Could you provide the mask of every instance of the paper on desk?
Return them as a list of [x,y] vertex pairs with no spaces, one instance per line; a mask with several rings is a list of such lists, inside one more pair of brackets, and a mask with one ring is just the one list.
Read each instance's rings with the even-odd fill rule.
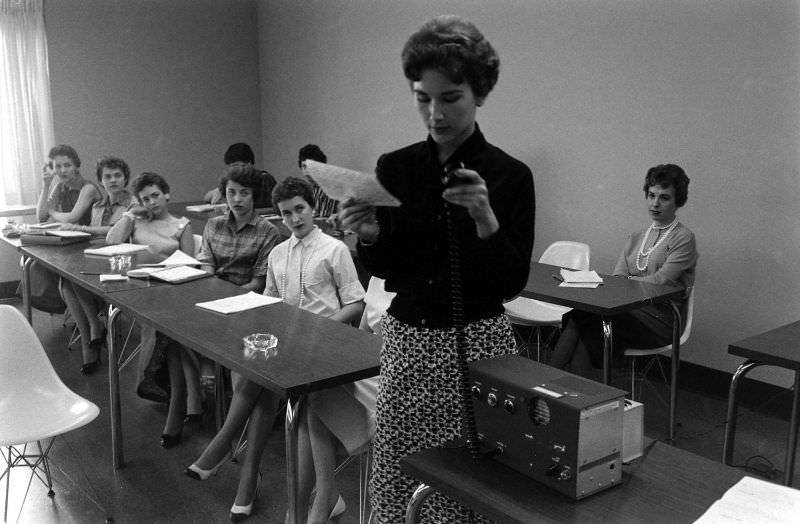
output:
[[572,288],[584,288],[595,289],[602,283],[582,282],[563,282],[559,284],[559,287]]
[[205,212],[215,210],[227,208],[227,204],[222,204],[207,204],[189,205],[185,207],[186,211],[197,212]]
[[129,277],[124,275],[118,274],[102,274],[98,276],[101,283],[106,282],[113,282],[128,281]]
[[229,314],[280,302],[282,299],[263,295],[251,291],[247,293],[207,302],[197,303],[195,306],[224,314]]
[[734,524],[738,523],[781,524],[797,524],[800,513],[800,491],[795,489],[751,477],[744,477],[733,486],[702,515],[695,523],[706,524]]
[[583,271],[561,268],[560,273],[561,277],[565,283],[594,283],[599,284],[603,283],[603,279],[593,270]]
[[104,256],[126,255],[149,249],[147,245],[125,243],[120,244],[116,244],[105,246],[98,248],[87,248],[83,250],[85,254]]
[[199,265],[201,264],[197,259],[179,250],[177,250],[171,255],[158,264],[166,267],[170,266],[189,265]]
[[306,173],[319,185],[327,196],[333,199],[341,201],[349,198],[353,198],[370,205],[399,207],[402,203],[388,192],[380,183],[375,175],[305,159]]

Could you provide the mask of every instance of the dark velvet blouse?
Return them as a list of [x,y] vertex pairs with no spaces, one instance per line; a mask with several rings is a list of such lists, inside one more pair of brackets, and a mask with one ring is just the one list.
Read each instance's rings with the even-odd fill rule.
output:
[[[379,158],[376,171],[380,182],[403,203],[401,207],[378,207],[377,216],[381,229],[375,244],[358,246],[359,258],[370,273],[386,280],[385,289],[398,293],[387,311],[397,319],[412,326],[432,328],[451,328],[451,294],[446,215],[442,181],[443,165],[439,162],[435,144],[429,135],[427,140],[383,155]],[[503,312],[502,302],[517,295],[527,282],[534,237],[535,197],[532,173],[527,166],[486,141],[476,124],[476,130],[445,163],[452,164],[462,162],[465,168],[477,171],[487,184],[491,205],[500,225],[499,230],[487,239],[478,239],[475,223],[463,207],[451,206],[459,246],[465,321],[471,322],[496,316]]]

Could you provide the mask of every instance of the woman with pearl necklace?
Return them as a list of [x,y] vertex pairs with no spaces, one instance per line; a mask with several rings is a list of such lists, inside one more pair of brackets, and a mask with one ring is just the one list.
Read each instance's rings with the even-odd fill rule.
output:
[[[612,275],[657,284],[671,284],[683,287],[687,292],[679,305],[684,319],[689,289],[693,286],[698,255],[694,234],[678,220],[675,212],[687,201],[689,179],[681,167],[673,164],[657,165],[648,170],[643,187],[648,213],[652,222],[641,230],[631,234],[614,268]],[[562,324],[564,328],[548,364],[588,378],[593,368],[601,366],[603,348],[601,318],[594,314],[576,310],[565,315]],[[649,305],[614,317],[614,334],[611,361],[619,364],[627,347],[654,348],[671,343],[674,320],[669,303]]]

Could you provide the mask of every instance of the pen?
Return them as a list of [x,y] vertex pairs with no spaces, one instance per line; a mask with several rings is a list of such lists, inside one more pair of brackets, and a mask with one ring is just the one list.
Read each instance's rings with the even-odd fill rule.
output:
[[80,274],[85,275],[99,275],[102,273],[98,272],[93,272],[85,271],[81,271]]
[[559,276],[555,274],[551,274],[552,278],[553,278],[559,282],[564,282],[562,278]]

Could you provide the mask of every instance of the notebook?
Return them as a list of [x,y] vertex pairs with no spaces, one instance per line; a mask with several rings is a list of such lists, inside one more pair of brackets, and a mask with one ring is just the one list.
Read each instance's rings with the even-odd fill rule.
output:
[[76,231],[71,231],[51,230],[45,229],[43,230],[31,231],[21,234],[20,239],[22,245],[35,245],[39,244],[54,245],[65,245],[91,240],[91,234],[86,232]]

